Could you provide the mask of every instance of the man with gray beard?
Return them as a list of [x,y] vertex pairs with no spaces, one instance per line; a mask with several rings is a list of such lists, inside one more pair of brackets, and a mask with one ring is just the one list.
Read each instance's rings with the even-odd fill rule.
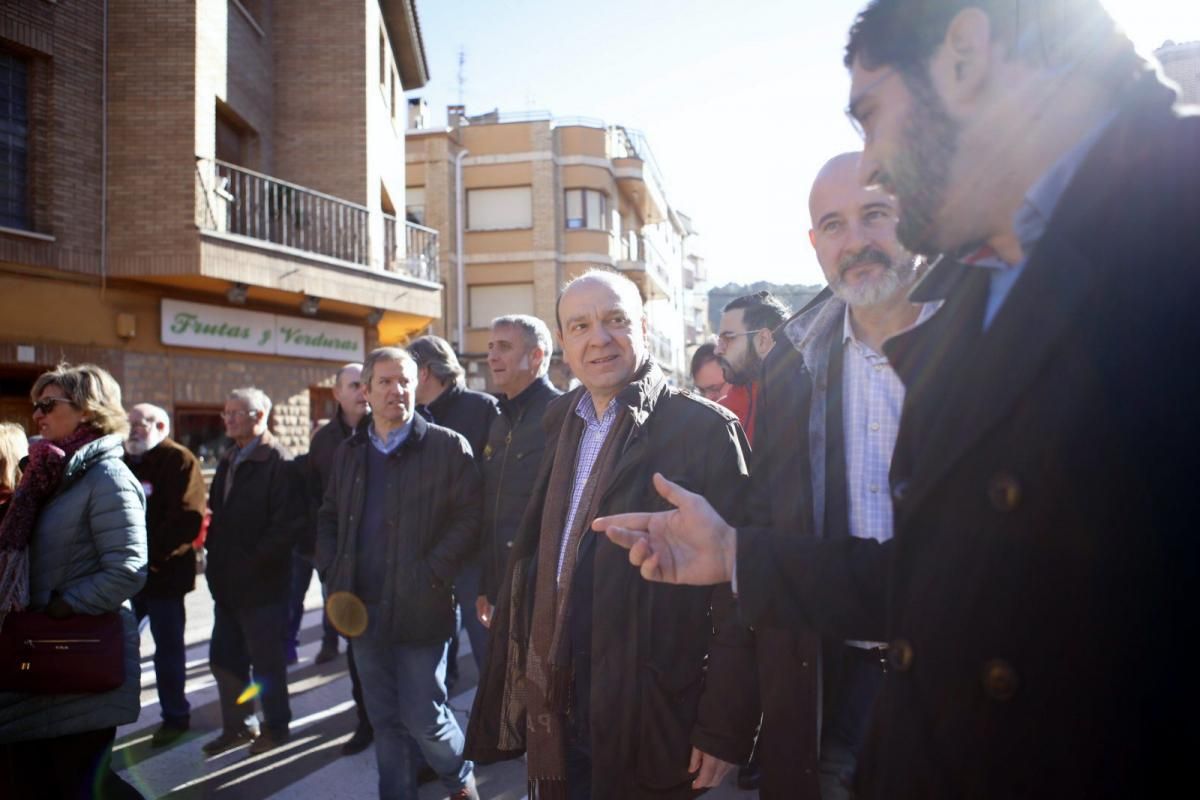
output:
[[[896,241],[897,209],[895,199],[876,188],[862,188],[857,179],[859,153],[845,153],[830,160],[819,173],[810,192],[811,241],[830,287],[779,330],[777,343],[765,360],[751,473],[755,490],[754,515],[777,530],[812,531],[823,538],[856,537],[885,541],[892,536],[892,511],[887,478],[905,390],[882,351],[882,341],[914,324],[931,309],[910,304],[906,295],[918,275],[916,259]],[[755,633],[764,719],[758,745],[761,798],[846,799],[872,704],[882,682],[884,646],[877,642],[825,640],[817,634],[759,627]],[[808,476],[812,491],[796,491],[788,486],[798,476]]]

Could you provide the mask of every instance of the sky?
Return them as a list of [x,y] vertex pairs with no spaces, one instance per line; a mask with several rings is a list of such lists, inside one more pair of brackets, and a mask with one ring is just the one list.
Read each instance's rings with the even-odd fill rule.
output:
[[[431,77],[429,85],[407,95],[428,100],[432,125],[443,125],[446,105],[463,101],[469,115],[487,112],[547,111],[558,117],[584,116],[644,131],[663,173],[670,204],[694,220],[712,286],[731,282],[824,283],[808,240],[808,190],[819,168],[831,156],[861,146],[843,113],[850,81],[841,61],[846,32],[865,0],[610,0],[589,3],[567,0],[418,0],[417,4]],[[1101,0],[1143,53],[1149,54],[1166,40],[1200,41],[1200,3],[1195,0]],[[459,51],[465,55],[460,88]]]

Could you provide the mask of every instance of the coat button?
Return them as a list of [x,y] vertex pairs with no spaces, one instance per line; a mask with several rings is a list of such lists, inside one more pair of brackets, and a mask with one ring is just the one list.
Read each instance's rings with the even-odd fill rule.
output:
[[994,700],[1002,702],[1012,699],[1017,692],[1019,680],[1014,668],[1008,663],[999,659],[994,659],[987,662],[984,666],[982,676],[983,687],[986,695]]
[[1009,512],[1016,508],[1020,500],[1021,493],[1020,486],[1016,478],[1008,473],[998,473],[990,479],[988,486],[988,497],[994,509],[1003,512]]
[[513,543],[512,541],[508,541],[507,543],[506,541],[506,548],[512,549]]
[[888,649],[888,660],[893,669],[899,672],[907,672],[911,667],[913,659],[913,648],[907,640],[899,639],[890,643]]
[[900,479],[894,482],[891,488],[891,493],[893,501],[896,503],[902,502],[907,493],[908,487],[908,480]]

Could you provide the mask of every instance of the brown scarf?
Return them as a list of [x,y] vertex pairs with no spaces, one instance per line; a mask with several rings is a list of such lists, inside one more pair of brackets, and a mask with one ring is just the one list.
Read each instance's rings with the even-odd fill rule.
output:
[[[561,577],[557,575],[560,549],[574,481],[578,451],[585,423],[571,408],[558,440],[544,506],[538,544],[536,581],[531,634],[526,674],[527,738],[529,793],[531,800],[556,800],[567,797],[566,768],[566,721],[572,703],[569,695],[573,677],[568,634],[569,604],[579,544],[599,510],[599,503],[612,478],[613,471],[634,423],[627,408],[619,405],[617,415],[585,485],[568,538]],[[582,394],[580,402],[591,402],[589,394]]]

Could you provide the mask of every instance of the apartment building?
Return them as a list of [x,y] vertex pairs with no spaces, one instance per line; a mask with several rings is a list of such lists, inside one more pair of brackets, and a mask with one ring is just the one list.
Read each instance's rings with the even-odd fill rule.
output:
[[1200,41],[1177,43],[1167,40],[1154,54],[1158,60],[1165,75],[1179,87],[1181,101],[1186,104],[1200,105]]
[[277,403],[271,426],[295,451],[305,451],[314,420],[331,415],[331,372],[378,344],[403,341],[438,320],[443,302],[436,232],[405,221],[402,210],[405,185],[403,91],[420,87],[429,79],[414,0],[368,2],[255,0],[6,0],[0,7],[0,417],[29,424],[28,392],[35,375],[62,360],[99,362],[121,382],[127,403],[153,401],[173,412],[177,437],[211,461],[222,444],[219,411],[230,388],[253,383]]
[[[689,309],[690,295],[701,276],[702,259],[688,257],[695,232],[689,220],[671,205],[660,172],[644,137],[623,127],[588,119],[557,119],[543,113],[466,115],[462,107],[450,107],[447,127],[425,128],[420,101],[413,101],[412,125],[407,136],[407,214],[438,232],[442,243],[440,269],[446,280],[446,309],[438,328],[462,354],[471,384],[487,387],[486,350],[490,320],[504,313],[528,313],[542,318],[554,329],[556,296],[563,283],[592,268],[614,269],[632,278],[643,294],[650,323],[650,346],[655,358],[682,384],[685,376],[685,323],[696,319]],[[560,385],[570,379],[557,357],[551,373]]]

